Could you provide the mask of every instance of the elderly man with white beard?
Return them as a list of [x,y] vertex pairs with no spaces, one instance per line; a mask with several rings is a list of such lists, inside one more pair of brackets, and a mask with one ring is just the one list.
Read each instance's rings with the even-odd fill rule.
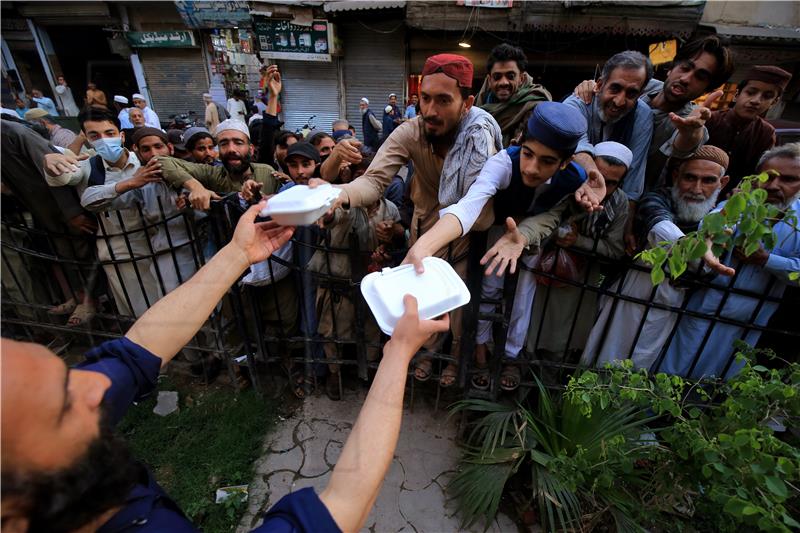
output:
[[[648,249],[663,241],[676,241],[689,232],[696,230],[703,217],[715,207],[718,195],[729,179],[725,172],[730,158],[722,149],[705,144],[674,171],[672,188],[661,188],[646,194],[641,198],[634,225],[641,245]],[[608,362],[631,357],[635,367],[649,369],[660,353],[677,319],[677,313],[620,298],[604,297],[601,303],[599,316],[590,334],[581,360],[581,364],[602,366]],[[631,269],[623,276],[621,289],[618,281],[610,290],[622,296],[679,308],[686,294],[686,289],[673,286],[668,280],[654,288],[649,272]]]
[[[717,276],[704,288],[692,294],[686,309],[708,316],[719,314],[720,318],[763,327],[776,311],[787,285],[798,283],[789,279],[791,273],[800,271],[800,233],[792,221],[787,221],[786,212],[800,213],[800,143],[790,143],[765,152],[757,163],[756,172],[770,172],[770,180],[755,185],[767,192],[766,202],[776,207],[782,212],[772,227],[775,246],[770,249],[763,245],[747,257],[740,248],[735,248],[720,258],[723,264],[737,270],[735,277]],[[741,327],[730,323],[714,322],[704,318],[686,315],[681,320],[662,363],[656,370],[688,377],[692,379],[717,378],[729,379],[741,369],[744,363],[733,359],[737,351],[733,345],[735,340],[741,339],[752,346],[756,344],[761,334],[760,330]],[[738,291],[726,294],[726,286]],[[723,203],[717,209],[725,209]]]

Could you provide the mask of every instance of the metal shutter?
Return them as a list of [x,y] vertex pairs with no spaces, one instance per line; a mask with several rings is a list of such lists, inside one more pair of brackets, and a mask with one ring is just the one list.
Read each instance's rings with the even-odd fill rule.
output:
[[205,111],[201,95],[208,91],[209,85],[206,66],[200,49],[179,49],[160,48],[156,49],[139,49],[139,56],[152,100],[150,105],[158,115],[161,123],[170,122],[169,115],[186,113],[195,111],[200,122],[204,121]]
[[316,115],[312,122],[316,127],[316,131],[331,132],[332,122],[339,117],[339,107],[340,95],[338,79],[338,67],[337,58],[333,58],[331,62],[292,61],[284,60],[278,62],[282,77],[282,90],[281,101],[284,123],[284,128],[293,131],[300,129],[309,121],[310,116]]
[[[385,21],[370,21],[367,26],[357,23],[342,23],[340,27],[344,51],[344,77],[347,119],[355,127],[359,138],[363,140],[362,119],[359,109],[359,102],[362,97],[367,97],[370,102],[370,108],[380,121],[383,114],[383,108],[388,104],[388,94],[395,93],[398,97],[398,106],[404,114],[405,110],[404,94],[406,73],[405,62],[405,28],[401,20],[389,20]],[[393,29],[390,33],[382,33]]]

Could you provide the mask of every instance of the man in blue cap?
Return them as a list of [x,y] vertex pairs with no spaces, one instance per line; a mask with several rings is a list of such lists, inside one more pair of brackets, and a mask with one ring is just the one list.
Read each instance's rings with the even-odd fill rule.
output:
[[[589,210],[598,205],[605,195],[605,187],[602,176],[596,171],[590,174],[571,159],[580,139],[586,130],[586,122],[580,112],[562,103],[542,102],[537,106],[528,122],[521,145],[506,148],[488,160],[476,180],[461,200],[441,210],[440,219],[432,229],[421,236],[409,252],[405,262],[415,264],[452,240],[468,233],[490,198],[494,197],[495,226],[489,230],[490,244],[499,239],[504,231],[517,232],[515,220],[549,210],[565,197],[574,195]],[[506,266],[510,265],[513,273],[516,269],[516,260],[506,260],[502,249],[490,256],[491,251],[484,257],[483,264],[493,259],[488,269],[482,291],[484,298],[502,298],[503,282],[502,277]],[[515,359],[521,350],[531,305],[515,305],[515,313],[521,316],[513,316],[506,346],[506,356]],[[486,344],[491,338],[491,322],[479,321],[476,356],[478,367],[485,366]],[[533,277],[527,272],[520,276],[515,301],[527,301],[532,298],[534,285]],[[509,365],[503,371],[501,386],[511,391],[519,385],[519,368]],[[417,378],[424,378],[425,371],[423,359],[417,373]],[[476,386],[486,386],[485,380],[477,379]],[[495,268],[499,266],[497,276],[489,276]]]

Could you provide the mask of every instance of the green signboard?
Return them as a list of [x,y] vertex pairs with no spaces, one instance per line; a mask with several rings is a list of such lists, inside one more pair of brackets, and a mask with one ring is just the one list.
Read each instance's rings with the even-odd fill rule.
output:
[[329,34],[329,24],[327,20],[313,20],[310,26],[294,24],[285,20],[274,20],[261,16],[253,15],[253,28],[257,38],[260,51],[268,58],[313,61],[330,61],[331,38]]
[[126,37],[130,45],[135,48],[182,48],[195,47],[196,43],[194,37],[193,32],[189,31],[177,30],[173,31],[135,32],[127,32]]

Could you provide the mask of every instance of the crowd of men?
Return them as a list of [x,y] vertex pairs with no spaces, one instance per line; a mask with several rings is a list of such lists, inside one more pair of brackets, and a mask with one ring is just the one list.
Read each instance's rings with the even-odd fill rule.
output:
[[[465,279],[471,231],[488,230],[481,310],[485,317],[503,296],[505,273],[519,271],[505,344],[499,387],[513,391],[521,381],[519,354],[556,363],[577,362],[595,365],[630,357],[638,367],[700,377],[722,377],[739,368],[729,362],[735,337],[756,343],[759,332],[680,315],[668,307],[716,312],[724,319],[766,326],[778,307],[775,301],[758,307],[754,298],[714,304],[736,268],[735,287],[780,298],[797,263],[796,231],[779,221],[772,230],[785,236],[774,249],[747,255],[734,249],[716,265],[693,269],[709,288],[698,292],[670,282],[653,289],[645,263],[623,274],[607,265],[631,260],[637,252],[696,230],[706,214],[721,208],[744,176],[763,171],[781,172],[764,184],[768,201],[783,210],[796,209],[800,180],[796,144],[774,148],[774,128],[762,117],[780,98],[792,75],[775,66],[754,66],[743,75],[733,107],[710,111],[734,69],[730,50],[713,36],[682,45],[663,81],[655,80],[649,58],[636,51],[622,51],[607,60],[597,80],[583,81],[561,103],[528,75],[524,51],[508,44],[497,45],[488,58],[484,83],[476,97],[471,94],[475,66],[462,56],[441,53],[426,60],[421,87],[402,110],[391,93],[380,119],[361,98],[362,140],[346,119],[333,122],[331,132],[315,131],[307,138],[282,128],[280,118],[281,75],[276,65],[263,68],[257,105],[250,105],[245,94],[236,90],[225,107],[204,93],[206,127],[165,131],[142,95],[114,96],[110,108],[103,93],[90,83],[77,135],[53,121],[54,114],[75,112],[74,98],[61,76],[58,106],[36,95],[37,107],[19,114],[23,121],[4,114],[3,154],[13,162],[3,168],[4,190],[32,215],[36,225],[55,234],[70,234],[81,246],[54,239],[54,253],[81,263],[99,259],[104,273],[83,274],[72,268],[53,268],[64,297],[49,313],[67,316],[70,327],[90,324],[106,285],[118,313],[136,317],[193,275],[199,264],[191,226],[181,214],[203,221],[212,203],[235,192],[233,206],[243,213],[249,204],[298,184],[332,183],[342,189],[338,205],[317,225],[301,228],[270,262],[255,265],[241,281],[257,294],[266,331],[277,323],[282,336],[299,332],[314,340],[314,358],[341,359],[343,345],[357,340],[356,328],[366,336],[369,360],[377,359],[380,335],[370,315],[358,329],[353,294],[328,280],[357,280],[366,273],[407,261],[421,271],[424,256],[444,256]],[[444,388],[458,381],[462,313],[454,312],[450,332],[429,341],[415,362],[414,377],[424,382],[436,373],[430,353],[448,348],[453,357],[436,375]],[[493,320],[479,319],[471,387],[489,387],[488,357],[493,341]],[[339,365],[331,364],[325,392],[333,399],[340,397]],[[326,253],[319,249],[345,250],[356,245],[364,260],[357,266],[346,253]],[[207,261],[223,243],[207,241],[200,246]],[[310,392],[300,371],[293,378],[299,397]],[[532,272],[545,269],[568,279],[560,284]]]
[[[487,364],[496,329],[489,318],[506,291],[505,275],[518,273],[504,341],[499,387],[510,392],[522,382],[521,355],[548,362],[599,365],[629,357],[637,367],[697,378],[730,378],[741,366],[732,357],[736,338],[758,345],[761,327],[788,310],[780,300],[800,268],[800,232],[782,215],[771,222],[775,238],[748,253],[735,247],[716,258],[710,251],[688,268],[695,283],[652,285],[647,265],[634,259],[638,251],[677,239],[698,228],[707,214],[722,209],[744,176],[767,171],[768,179],[755,185],[781,214],[800,211],[800,143],[775,146],[774,129],[762,118],[787,87],[792,75],[776,66],[755,66],[743,74],[733,107],[712,112],[719,88],[735,72],[730,50],[713,36],[683,44],[662,81],[654,80],[650,59],[636,51],[622,51],[607,60],[598,79],[581,82],[561,103],[529,76],[523,51],[505,43],[491,51],[481,92],[473,96],[474,65],[461,55],[439,54],[426,59],[419,90],[402,109],[392,93],[379,118],[365,97],[360,101],[363,139],[345,119],[307,138],[282,128],[280,118],[281,74],[275,65],[262,69],[262,106],[252,105],[238,92],[223,106],[204,93],[206,126],[166,132],[142,95],[114,96],[110,107],[104,93],[91,84],[80,112],[62,77],[58,104],[33,90],[34,109],[2,110],[2,143],[4,241],[61,259],[47,266],[60,296],[48,312],[72,326],[89,326],[101,304],[138,319],[124,337],[95,348],[79,368],[70,370],[46,348],[3,341],[3,522],[11,530],[69,531],[82,527],[118,531],[132,526],[171,531],[191,530],[187,520],[146,471],[137,468],[109,429],[135,400],[153,389],[159,372],[201,327],[232,283],[247,285],[261,321],[259,331],[312,338],[311,351],[320,379],[310,380],[287,362],[296,395],[305,396],[318,380],[332,400],[340,398],[341,359],[348,344],[365,343],[368,361],[380,359],[381,335],[371,315],[360,316],[353,286],[365,273],[406,262],[422,273],[424,257],[441,256],[465,279],[476,232],[487,231],[481,262],[485,267],[470,386],[484,390],[492,384]],[[326,491],[320,497],[308,490],[292,494],[267,513],[265,527],[318,531],[359,529],[388,467],[399,430],[405,373],[411,363],[415,380],[437,379],[443,388],[458,382],[463,331],[462,308],[439,321],[419,321],[414,298],[405,298],[407,313],[384,348],[371,393]],[[267,197],[298,185],[317,187],[328,182],[342,189],[334,207],[314,225],[288,229],[256,218]],[[12,247],[4,251],[2,284],[11,302],[29,300],[37,292],[27,259]],[[213,202],[224,202],[235,230],[227,241],[198,236],[192,228],[207,217]],[[81,133],[67,132],[53,120],[60,112],[77,115]],[[18,228],[29,222],[48,237],[35,241]],[[183,353],[202,373],[209,366],[201,354]],[[438,373],[432,353],[450,351]]]

